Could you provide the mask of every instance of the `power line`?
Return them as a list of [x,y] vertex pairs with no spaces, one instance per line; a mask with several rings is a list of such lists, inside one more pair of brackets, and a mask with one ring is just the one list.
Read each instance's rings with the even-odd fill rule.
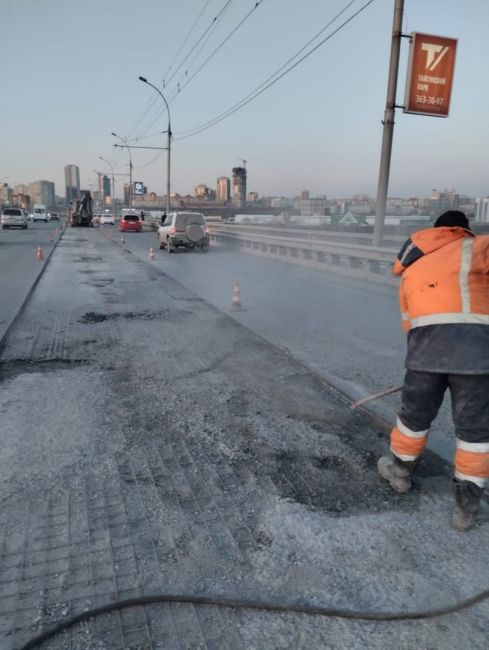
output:
[[186,87],[214,56],[225,44],[239,29],[260,5],[262,4],[263,0],[258,0],[253,7],[236,26],[205,60],[193,74],[188,79],[184,84],[180,87],[178,92],[174,94],[172,98],[170,98],[169,103],[171,104],[179,93]]
[[214,28],[219,20],[220,20],[234,0],[227,0],[224,5],[218,13],[213,19],[210,24],[193,46],[189,51],[186,56],[181,62],[167,81],[166,86],[170,83],[177,73],[192,54],[210,30]]
[[208,5],[211,0],[206,0],[204,5],[199,14],[195,20],[191,28],[184,39],[174,58],[170,64],[166,72],[165,71],[164,79],[165,79],[175,63],[180,53],[188,41],[194,29],[201,17]]
[[[177,73],[192,54],[205,37],[215,28],[219,21],[226,12],[231,4],[235,0],[227,0],[208,26],[200,36],[180,63],[168,80],[163,80],[162,89],[168,86]],[[158,109],[156,114],[144,131],[142,131],[141,135],[145,135],[145,134],[157,120],[163,111],[163,109]],[[156,101],[157,97],[155,96],[152,100],[148,110],[146,111],[144,116],[140,119],[136,129],[138,128],[150,109]]]
[[[246,21],[261,4],[264,0],[257,0],[252,8],[224,39],[205,60],[182,87],[178,83],[178,89],[169,100],[168,103],[171,104],[180,93],[184,89],[215,55]],[[146,132],[150,129],[153,124],[157,121],[166,108],[161,107],[158,112],[151,121],[146,128]],[[198,54],[199,56],[201,49],[206,45],[203,43],[202,48],[199,49],[189,67],[190,68]]]
[[[215,125],[239,110],[256,98],[285,76],[312,54],[341,30],[369,6],[375,0],[368,0],[362,7],[353,14],[338,27],[297,61],[276,77],[278,71],[272,75],[273,79],[268,83],[264,82],[248,95],[226,111],[215,118],[197,127],[183,132],[174,140],[181,140],[197,134]],[[351,4],[351,2],[332,20],[334,21]],[[296,54],[292,59],[296,58]],[[279,70],[283,69],[283,65]]]
[[133,168],[138,170],[143,169],[149,166],[159,158],[163,153],[163,151],[159,151],[150,161],[141,166],[135,167]]
[[[162,81],[162,90],[165,86],[165,78],[168,74],[188,40],[208,5],[211,0],[206,0],[202,8],[183,41],[168,68]],[[146,116],[156,102],[157,98],[156,95],[147,101],[145,107],[142,109],[133,126],[126,134],[126,139],[129,139],[129,136],[137,129],[139,125]]]

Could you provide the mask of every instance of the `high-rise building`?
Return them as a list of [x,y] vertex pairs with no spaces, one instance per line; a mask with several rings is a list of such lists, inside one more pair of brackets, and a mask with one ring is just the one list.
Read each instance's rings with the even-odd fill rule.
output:
[[233,207],[240,208],[246,207],[246,188],[247,170],[243,167],[236,167],[232,169],[233,174],[232,181],[232,203]]
[[66,202],[69,204],[74,200],[78,199],[80,195],[80,180],[79,167],[75,165],[69,164],[64,167],[65,180],[66,196]]
[[44,180],[38,180],[30,184],[30,193],[32,204],[38,203],[47,206],[53,206],[55,203],[55,184],[52,182]]
[[475,222],[489,222],[489,197],[484,198],[476,198],[475,203]]
[[225,176],[221,176],[217,178],[217,186],[216,199],[218,202],[227,203],[230,201],[230,179]]
[[111,186],[109,177],[103,174],[102,179],[102,191],[104,198],[106,197],[110,197],[111,195]]

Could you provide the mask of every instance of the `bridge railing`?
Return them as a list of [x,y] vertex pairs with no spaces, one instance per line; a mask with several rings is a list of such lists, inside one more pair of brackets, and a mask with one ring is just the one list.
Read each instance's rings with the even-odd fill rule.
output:
[[210,230],[211,243],[236,248],[246,253],[307,267],[336,273],[341,275],[396,286],[399,280],[391,275],[395,256],[395,250],[367,245],[353,244],[342,241],[327,241],[315,238],[301,238],[281,235],[271,235],[260,229],[258,233],[245,226],[229,225],[211,225]]

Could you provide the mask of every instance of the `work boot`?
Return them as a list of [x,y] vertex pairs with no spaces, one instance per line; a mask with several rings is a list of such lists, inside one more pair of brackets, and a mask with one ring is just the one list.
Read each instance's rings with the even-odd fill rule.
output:
[[412,485],[411,480],[411,476],[414,470],[417,461],[403,461],[395,457],[391,458],[384,456],[379,459],[377,465],[378,471],[381,477],[388,481],[390,485],[396,492],[405,493],[409,491]]
[[467,531],[475,525],[479,508],[480,501],[483,493],[483,488],[470,481],[454,479],[454,489],[455,503],[452,515],[451,523],[454,528],[460,531]]

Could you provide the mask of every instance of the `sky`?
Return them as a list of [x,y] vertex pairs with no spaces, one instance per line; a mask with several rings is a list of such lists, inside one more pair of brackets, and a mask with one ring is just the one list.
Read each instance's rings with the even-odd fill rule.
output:
[[[12,185],[42,179],[55,181],[57,195],[64,195],[64,164],[79,165],[82,188],[96,189],[97,172],[115,171],[118,196],[128,169],[128,150],[114,148],[114,131],[134,146],[165,146],[168,117],[158,93],[137,78],[142,75],[161,89],[169,104],[172,131],[171,190],[183,194],[192,193],[199,182],[215,188],[218,175],[231,176],[232,168],[247,160],[248,190],[267,196],[295,196],[307,188],[313,196],[343,197],[359,194],[376,195],[393,18],[394,0],[375,0],[354,19],[264,93],[221,122],[189,138],[181,135],[215,118],[249,94],[292,57],[343,9],[349,0],[263,0],[253,12],[254,0],[0,0],[2,27],[0,35],[1,84],[0,119],[0,181]],[[432,189],[452,189],[470,196],[489,195],[488,155],[489,63],[489,2],[485,0],[405,0],[403,33],[418,31],[459,39],[450,114],[447,119],[396,113],[389,196],[429,196]],[[133,180],[142,181],[150,191],[166,192],[166,152],[133,148]],[[409,42],[402,39],[397,102],[403,104]],[[368,1],[354,0],[349,8],[321,35],[323,39]],[[237,28],[211,59],[206,59]],[[319,37],[302,54],[319,42]]]

